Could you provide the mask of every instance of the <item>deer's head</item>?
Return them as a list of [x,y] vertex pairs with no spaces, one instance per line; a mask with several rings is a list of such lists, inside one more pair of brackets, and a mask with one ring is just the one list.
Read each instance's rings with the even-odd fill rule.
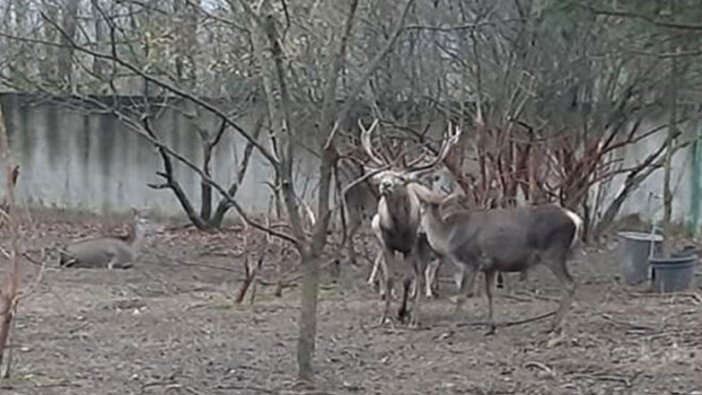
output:
[[373,180],[378,186],[379,193],[383,196],[390,196],[402,190],[411,182],[417,182],[422,177],[444,161],[450,150],[458,141],[462,132],[459,127],[454,129],[450,123],[440,149],[436,155],[429,155],[427,147],[423,146],[419,155],[408,162],[403,151],[393,159],[375,152],[371,142],[372,134],[379,122],[376,118],[368,129],[359,118],[358,123],[361,130],[361,143],[373,165],[365,165],[367,172],[375,173]]

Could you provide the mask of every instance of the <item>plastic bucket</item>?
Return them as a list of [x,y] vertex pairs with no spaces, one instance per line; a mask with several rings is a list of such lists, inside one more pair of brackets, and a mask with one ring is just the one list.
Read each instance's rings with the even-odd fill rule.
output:
[[643,282],[649,280],[649,257],[651,253],[651,246],[653,243],[653,256],[661,256],[663,236],[649,233],[635,232],[620,232],[618,235],[622,241],[620,249],[622,258],[622,269],[625,282],[629,285],[635,285]]
[[690,286],[695,277],[697,267],[698,255],[686,255],[688,256],[666,258],[662,257],[654,257],[650,258],[651,272],[651,285],[654,292],[662,293],[677,292],[685,290]]

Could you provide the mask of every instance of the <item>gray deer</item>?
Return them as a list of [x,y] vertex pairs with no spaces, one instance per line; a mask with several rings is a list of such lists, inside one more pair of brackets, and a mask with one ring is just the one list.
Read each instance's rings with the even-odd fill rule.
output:
[[[343,206],[342,211],[341,209],[343,226],[342,231],[342,246],[347,252],[349,263],[356,265],[356,252],[354,244],[354,237],[359,231],[364,223],[370,224],[372,216],[377,212],[377,203],[380,197],[376,186],[372,184],[370,180],[364,180],[355,184],[348,183],[348,188],[344,189],[342,198]],[[337,168],[337,177],[341,183],[345,183],[363,176],[363,166],[357,163],[353,160],[341,160]]]
[[549,330],[553,332],[559,329],[564,316],[572,303],[576,285],[566,267],[567,259],[582,234],[583,222],[578,215],[567,209],[553,204],[525,207],[469,211],[465,210],[442,216],[438,209],[445,197],[417,183],[413,183],[408,187],[423,205],[421,224],[433,249],[457,266],[464,269],[461,294],[457,300],[456,310],[460,311],[465,295],[465,288],[472,284],[477,270],[485,274],[485,291],[488,301],[489,334],[495,333],[496,326],[494,321],[492,293],[496,271],[515,272],[544,263],[560,282],[565,292]]
[[141,246],[145,235],[154,229],[154,225],[139,213],[135,212],[133,222],[128,236],[124,238],[113,236],[106,236],[83,239],[69,243],[62,248],[59,255],[59,265],[64,267],[83,268],[127,269],[133,266],[140,252]]
[[[459,128],[451,135],[451,127],[449,123],[449,134],[444,140],[438,154],[432,159],[420,165],[427,155],[421,155],[400,168],[397,159],[388,163],[375,154],[371,142],[371,136],[379,121],[376,119],[367,130],[359,118],[358,124],[361,130],[361,144],[376,168],[367,165],[369,171],[378,173],[374,176],[379,188],[380,198],[378,202],[378,210],[372,221],[372,227],[379,241],[384,259],[385,305],[381,319],[381,323],[389,319],[390,302],[393,284],[393,272],[399,269],[405,272],[405,283],[412,281],[408,271],[412,271],[414,283],[413,312],[410,316],[410,326],[418,326],[420,319],[420,306],[421,292],[419,292],[423,270],[427,267],[420,257],[419,241],[421,216],[420,202],[416,194],[410,192],[407,187],[411,182],[416,181],[420,174],[434,168],[437,164],[442,163],[452,146],[457,142],[461,132]],[[403,305],[399,312],[399,319],[403,321],[406,308],[403,297]],[[400,252],[403,262],[397,262],[395,254]]]

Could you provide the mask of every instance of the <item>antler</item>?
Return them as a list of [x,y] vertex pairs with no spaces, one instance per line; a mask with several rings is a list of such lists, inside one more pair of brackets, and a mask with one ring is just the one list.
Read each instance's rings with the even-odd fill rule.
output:
[[456,127],[454,132],[452,132],[453,127],[451,122],[449,122],[448,129],[438,155],[428,163],[420,166],[416,166],[426,155],[422,156],[417,160],[412,161],[407,170],[409,172],[419,172],[431,169],[438,164],[443,162],[452,147],[457,143],[463,131],[458,127]]
[[362,122],[360,118],[358,120],[358,124],[361,130],[361,144],[371,160],[378,166],[384,166],[385,162],[376,155],[373,151],[371,144],[371,135],[373,131],[376,127],[380,120],[375,119],[370,128],[366,129]]
[[426,147],[423,146],[421,152],[418,157],[414,159],[407,163],[405,167],[407,168],[411,168],[413,167],[424,160],[427,156],[427,151]]

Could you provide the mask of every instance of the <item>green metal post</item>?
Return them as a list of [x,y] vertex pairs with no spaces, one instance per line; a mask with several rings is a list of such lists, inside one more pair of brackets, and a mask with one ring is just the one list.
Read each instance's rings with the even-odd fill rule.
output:
[[700,202],[702,191],[702,172],[701,166],[702,162],[701,158],[702,148],[701,146],[702,142],[702,123],[697,129],[692,151],[691,188],[690,215],[689,225],[691,237],[696,238],[699,228],[698,228],[700,212]]

